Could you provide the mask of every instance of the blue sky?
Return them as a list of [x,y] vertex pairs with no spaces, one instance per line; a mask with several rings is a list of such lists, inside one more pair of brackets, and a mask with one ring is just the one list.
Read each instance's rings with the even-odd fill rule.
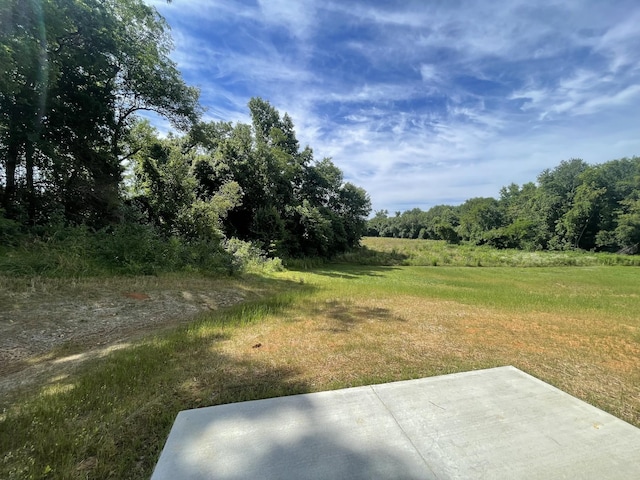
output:
[[589,1],[555,0],[456,1],[230,0],[149,0],[170,23],[175,46],[172,55],[188,84],[200,87],[206,119],[250,123],[246,102],[257,95],[292,117],[300,143],[313,147],[315,158],[331,157],[347,179],[369,192],[374,210],[402,211],[416,207],[426,210],[437,204],[456,205],[476,196],[498,197],[501,186],[534,181],[542,170],[555,167],[562,159],[579,158],[593,164],[640,154],[640,3],[636,0]]

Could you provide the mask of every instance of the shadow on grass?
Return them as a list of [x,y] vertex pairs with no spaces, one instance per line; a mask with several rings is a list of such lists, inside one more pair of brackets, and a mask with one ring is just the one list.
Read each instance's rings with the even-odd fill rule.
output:
[[[35,286],[24,292],[28,280],[5,282],[6,277],[0,277],[0,284],[11,291],[0,294],[0,305],[7,306],[6,310],[0,312],[0,410],[7,402],[7,396],[15,390],[25,390],[34,385],[43,385],[72,373],[83,364],[92,359],[104,357],[117,349],[128,348],[132,343],[145,337],[192,323],[208,316],[207,311],[222,312],[230,306],[268,298],[278,293],[304,292],[310,288],[292,281],[252,274],[231,278],[208,278],[197,274],[193,276],[161,277],[110,277],[80,280],[77,285],[69,280],[38,279]],[[133,300],[124,292],[142,292],[145,301]],[[19,309],[13,310],[14,297],[20,299]]]
[[390,251],[385,251],[373,250],[365,246],[360,246],[358,248],[346,253],[340,255],[334,259],[338,262],[354,265],[385,266],[397,266],[405,264],[405,262],[409,260],[411,256],[407,254],[399,252],[395,248]]
[[[399,267],[387,266],[378,266],[354,265],[338,263],[330,264],[308,270],[315,274],[332,278],[349,279],[356,279],[367,276],[370,277],[382,277],[389,272],[397,269]],[[297,270],[303,272],[304,270]]]
[[238,328],[256,323],[268,316],[286,312],[301,297],[314,291],[314,287],[285,280],[268,279],[278,294],[202,315],[194,322],[155,337],[133,342],[100,358],[90,359],[65,378],[49,377],[39,391],[24,392],[12,400],[0,417],[0,478],[39,478],[49,476],[53,478],[149,478],[177,413],[182,410],[234,402],[267,398],[308,392],[310,388],[296,368],[275,366],[250,352],[228,354],[223,347]]
[[349,302],[333,300],[312,307],[311,313],[315,316],[324,316],[331,320],[335,321],[338,325],[325,329],[335,333],[349,331],[357,325],[366,322],[387,322],[391,321],[396,322],[405,322],[405,320],[393,314],[390,309],[379,307],[372,307],[360,305],[354,305]]

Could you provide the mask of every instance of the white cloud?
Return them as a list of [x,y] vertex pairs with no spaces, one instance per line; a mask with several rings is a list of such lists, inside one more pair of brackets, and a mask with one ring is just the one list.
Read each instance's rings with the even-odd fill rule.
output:
[[597,114],[602,111],[621,106],[627,106],[631,104],[638,105],[640,98],[640,85],[632,85],[612,94],[600,96],[586,101],[576,109],[579,114]]
[[316,2],[309,0],[297,0],[293,2],[289,0],[258,0],[259,5],[265,21],[272,25],[279,27],[284,27],[299,39],[303,40],[311,35],[316,26],[316,20],[315,16],[316,6]]
[[638,26],[640,23],[640,12],[633,12],[621,22],[612,26],[600,39],[595,49],[601,51],[610,58],[610,68],[612,72],[616,72],[620,69],[626,66],[631,66],[636,69],[639,68],[638,63],[640,59],[640,50],[638,46],[640,39],[640,34]]
[[420,72],[423,82],[436,82],[440,80],[440,75],[437,66],[432,64],[422,64],[420,67]]
[[391,7],[385,2],[363,2],[262,0],[255,4],[216,0],[175,0],[169,5],[159,0],[153,2],[170,19],[177,48],[174,57],[190,83],[199,85],[209,110],[207,118],[249,122],[246,104],[251,96],[261,96],[292,117],[300,143],[312,145],[317,159],[330,155],[348,179],[369,191],[375,208],[400,209],[463,201],[474,196],[495,196],[503,185],[533,181],[539,172],[573,156],[599,162],[640,153],[635,117],[640,101],[640,5],[631,0],[605,4],[577,1],[511,1],[498,6],[482,2],[400,2]]

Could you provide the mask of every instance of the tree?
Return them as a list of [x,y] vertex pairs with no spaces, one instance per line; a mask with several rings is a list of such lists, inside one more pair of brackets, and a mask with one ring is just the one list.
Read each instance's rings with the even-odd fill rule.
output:
[[502,226],[502,217],[498,202],[495,198],[484,198],[478,197],[466,201],[459,209],[459,224],[457,232],[461,238],[478,244],[483,243],[483,237],[484,233]]
[[459,225],[459,212],[460,208],[447,205],[436,205],[428,210],[425,215],[425,231],[422,236],[436,240],[444,240],[450,243],[455,244],[460,242],[460,238],[456,230]]
[[338,199],[333,210],[333,212],[344,229],[346,243],[340,251],[357,246],[360,239],[364,234],[366,229],[366,218],[369,214],[371,209],[371,204],[370,199],[365,190],[347,181],[338,191]]
[[637,252],[639,251],[640,241],[640,157],[635,157],[629,161],[634,167],[627,176],[619,179],[618,186],[621,182],[623,185],[621,194],[626,194],[619,202],[620,209],[617,211],[616,226],[614,231],[617,247],[623,250]]
[[[168,118],[177,128],[185,128],[198,117],[197,91],[186,86],[174,64],[168,57],[171,41],[166,24],[156,11],[141,0],[59,0],[29,1],[7,0],[0,11],[3,66],[0,99],[1,110],[0,139],[5,177],[2,204],[10,217],[17,218],[26,207],[28,222],[47,222],[52,210],[61,207],[67,221],[78,223],[99,223],[109,219],[120,202],[119,184],[122,178],[121,161],[126,157],[128,133],[133,126],[136,111],[152,110]],[[36,212],[36,196],[46,200]]]
[[585,182],[593,183],[595,187],[606,190],[598,200],[588,234],[588,241],[599,248],[614,251],[632,245],[626,235],[620,236],[616,232],[623,217],[629,220],[628,214],[640,188],[640,157],[633,157],[614,160],[592,167],[585,176]]
[[484,235],[488,244],[500,248],[516,248],[528,250],[540,250],[548,241],[549,235],[545,218],[537,206],[540,199],[540,193],[534,182],[528,182],[521,187],[514,183],[502,188],[500,192],[499,206],[502,213],[504,226],[493,230]]
[[300,149],[292,120],[286,113],[282,116],[270,103],[259,98],[252,98],[248,104],[252,119],[252,125],[218,123],[197,125],[182,143],[196,153],[192,161],[192,169],[198,192],[212,192],[226,182],[235,181],[242,190],[242,200],[228,212],[224,225],[225,236],[256,242],[271,254],[285,256],[315,255],[330,256],[355,246],[364,232],[370,208],[369,198],[364,190],[344,181],[342,172],[328,157],[315,162],[311,147]]
[[312,203],[324,206],[328,208],[332,208],[336,206],[338,192],[343,182],[343,172],[328,158],[324,158],[320,161],[315,163],[309,162],[310,163],[305,169],[305,173],[302,187],[300,191],[301,198],[306,199]]
[[561,217],[571,209],[573,200],[579,186],[583,182],[581,174],[590,167],[582,159],[572,159],[568,161],[563,161],[553,170],[544,170],[538,177],[538,186],[537,196],[534,207],[542,217],[543,228],[547,233],[544,248],[559,249],[572,247],[572,240],[566,236],[566,232],[561,225]]
[[152,132],[147,141],[131,158],[135,163],[135,185],[132,198],[132,202],[140,206],[141,210],[146,213],[148,223],[153,224],[165,237],[178,236],[187,240],[202,240],[219,242],[224,236],[224,227],[223,222],[230,210],[242,203],[242,189],[238,183],[229,178],[208,188],[199,188],[199,177],[194,173],[201,172],[203,161],[195,161],[198,156],[197,151],[184,152],[184,140],[179,138],[158,139]]
[[367,226],[367,235],[370,236],[377,237],[382,236],[381,233],[386,226],[388,219],[388,210],[379,210],[374,213],[374,217],[369,220]]
[[556,229],[562,236],[568,244],[575,248],[590,248],[595,245],[595,232],[591,235],[592,239],[588,244],[582,242],[584,234],[595,215],[598,210],[598,203],[607,191],[606,187],[597,188],[594,182],[580,184],[577,188],[573,197],[571,207],[563,214],[556,227]]
[[385,209],[368,222],[368,234],[393,237],[417,238],[432,239],[443,239],[454,244],[463,240],[478,244],[484,243],[499,248],[518,248],[528,250],[572,248],[633,252],[637,252],[640,238],[640,157],[616,159],[593,167],[578,159],[563,161],[555,168],[544,170],[538,177],[538,185],[529,182],[520,186],[513,183],[500,189],[500,198],[472,198],[460,206],[436,205],[426,212],[416,209],[396,213],[394,217],[390,217]]
[[43,16],[43,8],[39,2],[5,2],[0,8],[0,144],[2,153],[5,178],[1,205],[11,219],[19,216],[18,207],[15,202],[17,173],[18,167],[24,163],[29,194],[33,193],[34,150],[33,145],[40,135],[46,95],[46,84],[48,72],[45,53],[46,36],[41,27],[39,21]]
[[640,244],[640,195],[635,195],[635,198],[629,198],[622,201],[623,211],[619,216],[618,220],[618,224],[615,230],[615,237],[619,245],[623,250],[628,249],[634,250],[638,253],[638,248]]
[[178,130],[187,131],[197,122],[201,111],[198,101],[199,94],[198,90],[185,84],[175,64],[169,57],[173,46],[167,23],[154,8],[139,0],[111,0],[112,9],[119,26],[115,35],[117,43],[117,57],[112,60],[113,75],[110,80],[115,97],[115,116],[111,141],[113,153],[120,155],[120,142],[135,117],[137,111],[152,111],[169,120]]

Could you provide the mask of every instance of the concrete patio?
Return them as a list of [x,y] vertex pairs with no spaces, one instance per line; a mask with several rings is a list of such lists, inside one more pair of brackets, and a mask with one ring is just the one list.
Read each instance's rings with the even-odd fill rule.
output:
[[513,367],[502,367],[492,369],[347,389],[223,405],[179,412],[151,480],[240,479],[634,479],[640,479],[640,429],[577,399]]

